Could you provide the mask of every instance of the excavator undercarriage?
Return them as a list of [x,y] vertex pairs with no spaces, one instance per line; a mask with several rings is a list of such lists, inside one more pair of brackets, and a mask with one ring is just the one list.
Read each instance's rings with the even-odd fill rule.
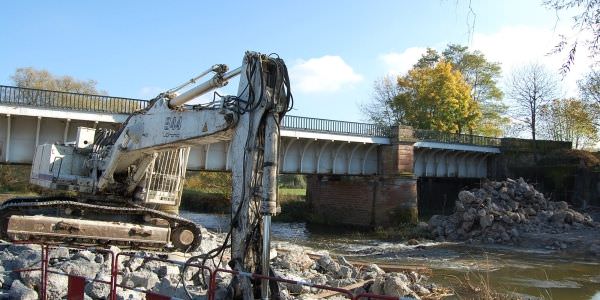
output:
[[81,202],[80,199],[63,197],[35,197],[33,198],[16,198],[8,200],[0,206],[2,225],[2,231],[8,239],[18,241],[29,241],[33,240],[50,243],[64,243],[87,246],[98,245],[113,245],[123,248],[189,251],[199,247],[201,240],[201,228],[193,222],[173,214],[132,204],[114,203]]

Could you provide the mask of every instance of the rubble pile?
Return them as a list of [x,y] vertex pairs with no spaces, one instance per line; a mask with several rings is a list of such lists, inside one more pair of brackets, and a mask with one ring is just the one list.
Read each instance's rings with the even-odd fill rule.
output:
[[[426,284],[426,277],[413,271],[387,273],[375,264],[356,267],[341,256],[334,260],[329,254],[322,255],[314,260],[303,251],[292,251],[279,254],[271,264],[279,276],[298,281],[310,282],[311,284],[338,287],[352,290],[353,294],[370,293],[402,297],[409,299],[434,298],[445,291],[432,283]],[[313,299],[325,291],[314,287],[309,287],[304,285],[280,283],[282,299]],[[340,295],[335,299],[346,299]]]
[[[191,267],[184,271],[181,264],[166,263],[148,259],[152,258],[175,259],[169,255],[140,251],[134,253],[134,257],[126,256],[119,256],[117,283],[132,288],[149,291],[182,299],[189,299],[183,285],[182,278],[185,277],[185,283],[188,291],[193,299],[206,299],[206,290],[200,279],[199,269]],[[66,297],[68,281],[64,274],[70,274],[96,280],[111,281],[111,255],[100,251],[81,250],[62,247],[51,247],[49,253],[49,266],[47,293],[47,299],[62,299]],[[7,270],[37,268],[41,267],[41,248],[37,245],[6,245],[0,245],[0,280],[1,294],[8,295],[8,299],[38,299],[41,285],[40,276],[40,271],[22,272],[1,272]],[[108,284],[97,282],[87,281],[85,288],[85,299],[108,299],[110,288]],[[131,289],[117,288],[117,299],[145,299],[145,294]],[[203,242],[202,251],[206,252],[205,247],[213,247],[220,242],[218,236],[203,231]],[[111,251],[116,255],[121,250],[116,247],[111,247]],[[186,258],[178,256],[176,260],[183,262]],[[211,261],[207,265],[214,268]]]
[[[301,246],[289,246],[293,248],[286,251],[278,251],[271,263],[277,275],[287,279],[349,289],[355,294],[368,292],[403,297],[410,299],[432,298],[446,291],[432,283],[426,284],[427,278],[413,271],[387,273],[375,264],[355,266],[342,257],[335,259],[326,253],[312,259]],[[192,299],[206,299],[206,286],[201,279],[202,273],[198,268],[190,268],[184,271],[182,266],[149,259],[154,258],[173,259],[172,254],[161,254],[139,251],[132,256],[119,256],[117,284],[123,285],[133,289],[117,288],[117,299],[145,299],[145,294],[138,291],[143,290],[178,298],[189,299],[183,286],[182,277]],[[111,255],[104,252],[56,247],[49,251],[48,299],[65,299],[69,287],[65,273],[108,282],[111,277]],[[39,271],[25,272],[1,272],[7,270],[39,268],[41,264],[41,248],[37,245],[15,245],[5,244],[0,246],[0,277],[1,295],[8,295],[8,299],[38,299],[41,283]],[[313,299],[325,290],[298,284],[279,283],[282,299]],[[110,291],[109,284],[87,280],[85,288],[85,299],[107,299]],[[216,299],[230,299],[228,287],[232,277],[229,273],[219,273],[216,279],[217,284]],[[111,247],[111,252],[116,254],[121,251],[116,247]],[[204,240],[211,240],[209,233],[203,233]],[[344,299],[343,295],[332,295],[333,299]],[[224,261],[219,267],[228,268]],[[208,267],[215,268],[209,260]]]
[[527,233],[559,233],[578,228],[599,226],[589,215],[580,213],[568,207],[567,203],[563,201],[554,202],[547,199],[531,185],[520,178],[516,180],[509,179],[500,182],[490,181],[483,183],[480,188],[467,191],[461,191],[455,204],[455,212],[449,216],[434,215],[428,222],[428,228],[438,240],[465,241],[470,241],[486,243],[502,243],[506,244],[519,242],[522,234]]

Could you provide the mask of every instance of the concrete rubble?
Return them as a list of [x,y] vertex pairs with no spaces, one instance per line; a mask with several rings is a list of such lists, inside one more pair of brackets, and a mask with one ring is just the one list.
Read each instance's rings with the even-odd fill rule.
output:
[[[342,256],[334,259],[327,253],[321,253],[319,257],[311,258],[303,249],[292,249],[284,252],[279,252],[277,256],[272,262],[272,266],[277,274],[282,277],[310,283],[316,285],[323,285],[350,289],[354,294],[369,293],[402,297],[407,299],[436,298],[436,295],[442,294],[446,291],[432,283],[426,283],[428,278],[413,271],[387,273],[376,264],[372,264],[358,267],[349,262]],[[298,284],[286,284],[280,284],[282,299],[312,299],[319,298],[325,290]],[[333,295],[331,299],[346,299],[341,295]]]
[[480,188],[461,191],[455,203],[455,209],[453,214],[448,216],[436,215],[431,218],[428,223],[428,228],[438,241],[464,241],[491,244],[516,244],[522,241],[522,235],[536,233],[556,234],[579,229],[600,227],[588,214],[583,214],[572,209],[563,201],[551,201],[520,177],[518,180],[508,179],[504,181],[489,181],[482,183]]
[[[355,294],[367,292],[397,296],[412,299],[430,298],[442,290],[433,284],[426,284],[426,277],[414,272],[403,272],[387,273],[375,264],[360,266],[355,266],[343,257],[332,258],[327,252],[320,256],[311,258],[302,247],[291,245],[287,251],[277,251],[271,263],[277,275],[285,278],[317,284],[344,288],[350,286]],[[132,258],[124,256],[118,260],[119,272],[117,283],[127,287],[153,292],[183,299],[189,299],[182,283],[182,265],[147,260],[148,257],[164,257],[168,255],[140,251]],[[58,247],[51,249],[49,256],[49,270],[61,273],[72,274],[110,282],[111,259],[109,254],[99,252]],[[40,288],[40,273],[38,272],[0,273],[0,281],[3,295],[0,299],[37,299]],[[0,268],[7,270],[40,266],[40,246],[10,245],[0,245]],[[314,287],[279,283],[282,299],[313,299],[325,291]],[[198,269],[188,269],[185,275],[185,284],[193,299],[206,299],[206,286],[201,283],[201,274]],[[64,275],[49,273],[48,290],[48,299],[59,299],[67,297],[67,280]],[[85,299],[106,299],[110,291],[109,286],[103,283],[88,281],[85,287]],[[231,279],[230,274],[222,273],[217,279],[217,299],[225,299],[229,298],[227,288]],[[145,299],[145,295],[137,290],[117,288],[118,299]],[[205,232],[204,237],[210,244],[218,245],[221,237]],[[342,295],[332,295],[327,299],[344,299]],[[114,254],[119,252],[119,248],[111,247]],[[219,267],[228,268],[223,262]],[[168,254],[171,259],[174,254]],[[214,267],[210,261],[209,266]]]
[[[167,258],[167,254],[140,251],[134,253],[134,257],[124,256],[119,258],[119,272],[117,283],[130,288],[149,291],[183,299],[189,299],[183,286],[182,277],[183,265],[148,260],[148,258]],[[98,280],[111,281],[111,255],[100,251],[81,250],[62,247],[52,247],[49,252],[48,299],[61,299],[66,297],[68,288],[68,280],[64,274],[70,274]],[[41,286],[40,271],[13,273],[0,273],[0,299],[37,299]],[[1,271],[29,268],[39,268],[41,263],[41,248],[37,245],[0,245],[0,267]],[[186,273],[186,287],[193,299],[206,299],[206,288],[192,275],[198,273],[198,268],[189,267]],[[84,290],[86,299],[107,299],[110,291],[109,285],[104,283],[88,281]],[[129,289],[117,288],[117,299],[145,299],[145,295],[141,292]],[[207,246],[213,246],[220,242],[221,236],[204,231],[203,236]],[[190,254],[186,255],[180,254],[169,254],[170,258],[179,257],[179,261],[183,263]],[[110,247],[113,253],[119,253],[120,249],[116,247]],[[209,251],[202,247],[200,254]]]

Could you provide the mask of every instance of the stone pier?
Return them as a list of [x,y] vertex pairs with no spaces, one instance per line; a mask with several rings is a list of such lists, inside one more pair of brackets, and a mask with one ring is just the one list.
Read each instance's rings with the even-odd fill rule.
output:
[[414,223],[418,221],[417,180],[413,173],[413,149],[415,141],[412,129],[408,127],[395,128],[395,134],[390,145],[379,145],[378,150],[378,175],[368,176],[342,176],[312,175],[308,176],[307,198],[311,209],[317,221],[332,224],[343,224],[366,227],[391,226],[403,223]]

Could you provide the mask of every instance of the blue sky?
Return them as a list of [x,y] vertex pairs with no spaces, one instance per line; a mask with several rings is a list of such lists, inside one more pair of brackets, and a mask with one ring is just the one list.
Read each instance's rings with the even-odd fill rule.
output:
[[[492,60],[501,62],[506,73],[520,64],[537,60],[555,70],[563,57],[545,57],[555,43],[558,32],[569,25],[565,17],[557,25],[555,13],[542,7],[539,1],[506,0],[502,1],[473,0],[471,6],[475,15],[470,13],[467,0],[393,1],[307,1],[169,1],[69,1],[12,1],[3,4],[0,31],[3,41],[0,50],[0,84],[11,84],[10,75],[19,67],[44,68],[57,75],[71,75],[77,78],[97,80],[99,88],[107,91],[110,95],[147,99],[188,79],[215,63],[225,63],[234,68],[240,65],[244,51],[251,50],[268,53],[276,52],[285,60],[291,72],[292,88],[296,101],[295,110],[290,114],[353,121],[366,121],[358,106],[370,100],[374,81],[387,74],[403,74],[428,46],[441,50],[449,43],[459,43],[481,51]],[[574,82],[587,68],[584,58],[564,81],[566,95],[574,93]],[[223,91],[230,94],[236,92],[238,82],[232,82]]]

